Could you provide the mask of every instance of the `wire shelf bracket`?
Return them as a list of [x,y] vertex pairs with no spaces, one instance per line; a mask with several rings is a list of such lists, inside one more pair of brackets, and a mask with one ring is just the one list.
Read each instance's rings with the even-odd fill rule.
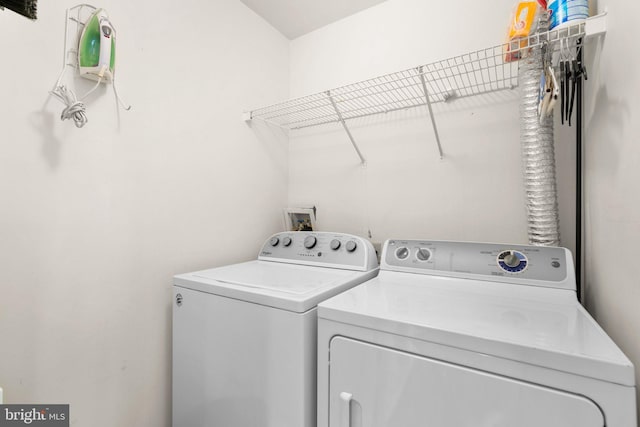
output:
[[427,88],[426,81],[424,74],[424,67],[418,67],[418,72],[419,72],[424,94],[425,99],[428,109],[431,120],[432,125],[436,140],[441,160],[444,157],[439,135],[431,103],[429,99],[429,93]]
[[337,105],[335,100],[331,94],[331,91],[327,91],[326,94],[330,101],[335,111],[339,121],[343,127],[349,138],[356,152],[360,159],[362,166],[366,165],[366,160],[362,154],[355,141],[353,136],[350,131]]
[[357,153],[362,164],[366,165],[366,160],[358,146],[348,126],[348,121],[369,116],[426,106],[430,117],[440,157],[444,158],[442,146],[433,108],[433,104],[505,90],[515,89],[518,85],[518,59],[527,55],[530,49],[545,46],[553,52],[558,52],[561,46],[577,45],[578,40],[602,36],[606,31],[606,12],[587,20],[492,47],[464,54],[406,70],[393,73],[322,92],[245,112],[242,118],[247,122],[258,120],[288,130],[294,130],[334,123],[340,123]]

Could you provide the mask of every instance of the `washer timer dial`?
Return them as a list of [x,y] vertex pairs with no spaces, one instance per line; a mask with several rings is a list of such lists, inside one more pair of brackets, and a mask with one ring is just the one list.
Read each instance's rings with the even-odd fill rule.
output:
[[525,270],[528,264],[528,260],[526,256],[522,253],[518,251],[512,250],[502,251],[498,256],[497,259],[498,266],[503,270],[510,273],[519,273]]

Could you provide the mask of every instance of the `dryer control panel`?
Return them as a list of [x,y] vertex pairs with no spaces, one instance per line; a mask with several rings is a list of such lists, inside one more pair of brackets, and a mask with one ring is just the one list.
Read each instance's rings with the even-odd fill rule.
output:
[[366,271],[374,269],[378,267],[377,257],[372,244],[367,240],[358,236],[340,233],[320,232],[286,232],[273,235],[264,243],[259,255],[258,260],[290,263]]
[[388,240],[384,245],[381,270],[397,271],[444,276],[476,279],[568,289],[575,289],[575,275],[571,253],[566,248],[484,243],[437,241],[424,240]]

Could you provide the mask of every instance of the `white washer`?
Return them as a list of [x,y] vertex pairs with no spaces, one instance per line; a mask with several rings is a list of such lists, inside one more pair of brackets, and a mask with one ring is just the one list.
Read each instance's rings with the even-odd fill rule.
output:
[[208,270],[175,276],[173,314],[173,427],[316,427],[316,382],[317,326],[316,307],[319,302],[376,276],[379,269],[375,251],[371,243],[362,238],[346,234],[297,232],[275,234],[263,246],[257,260]]
[[380,276],[318,305],[318,427],[415,427],[427,425],[437,427],[636,427],[636,394],[633,365],[577,301],[575,293],[575,276],[571,253],[565,249],[506,245],[408,240],[389,240],[384,245]]

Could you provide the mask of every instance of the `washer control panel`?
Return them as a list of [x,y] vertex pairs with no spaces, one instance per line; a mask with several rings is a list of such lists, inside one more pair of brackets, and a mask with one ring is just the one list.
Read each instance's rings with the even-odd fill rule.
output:
[[267,240],[260,251],[259,259],[271,261],[286,262],[309,265],[313,265],[352,269],[367,271],[378,266],[375,250],[369,241],[358,236],[340,233],[318,232],[287,232],[274,235]]
[[484,243],[410,240],[388,240],[384,245],[381,270],[401,271],[413,273],[492,280],[528,284],[537,284],[534,282],[546,282],[541,286],[562,287],[571,287],[567,282],[575,281],[571,252],[564,248]]

